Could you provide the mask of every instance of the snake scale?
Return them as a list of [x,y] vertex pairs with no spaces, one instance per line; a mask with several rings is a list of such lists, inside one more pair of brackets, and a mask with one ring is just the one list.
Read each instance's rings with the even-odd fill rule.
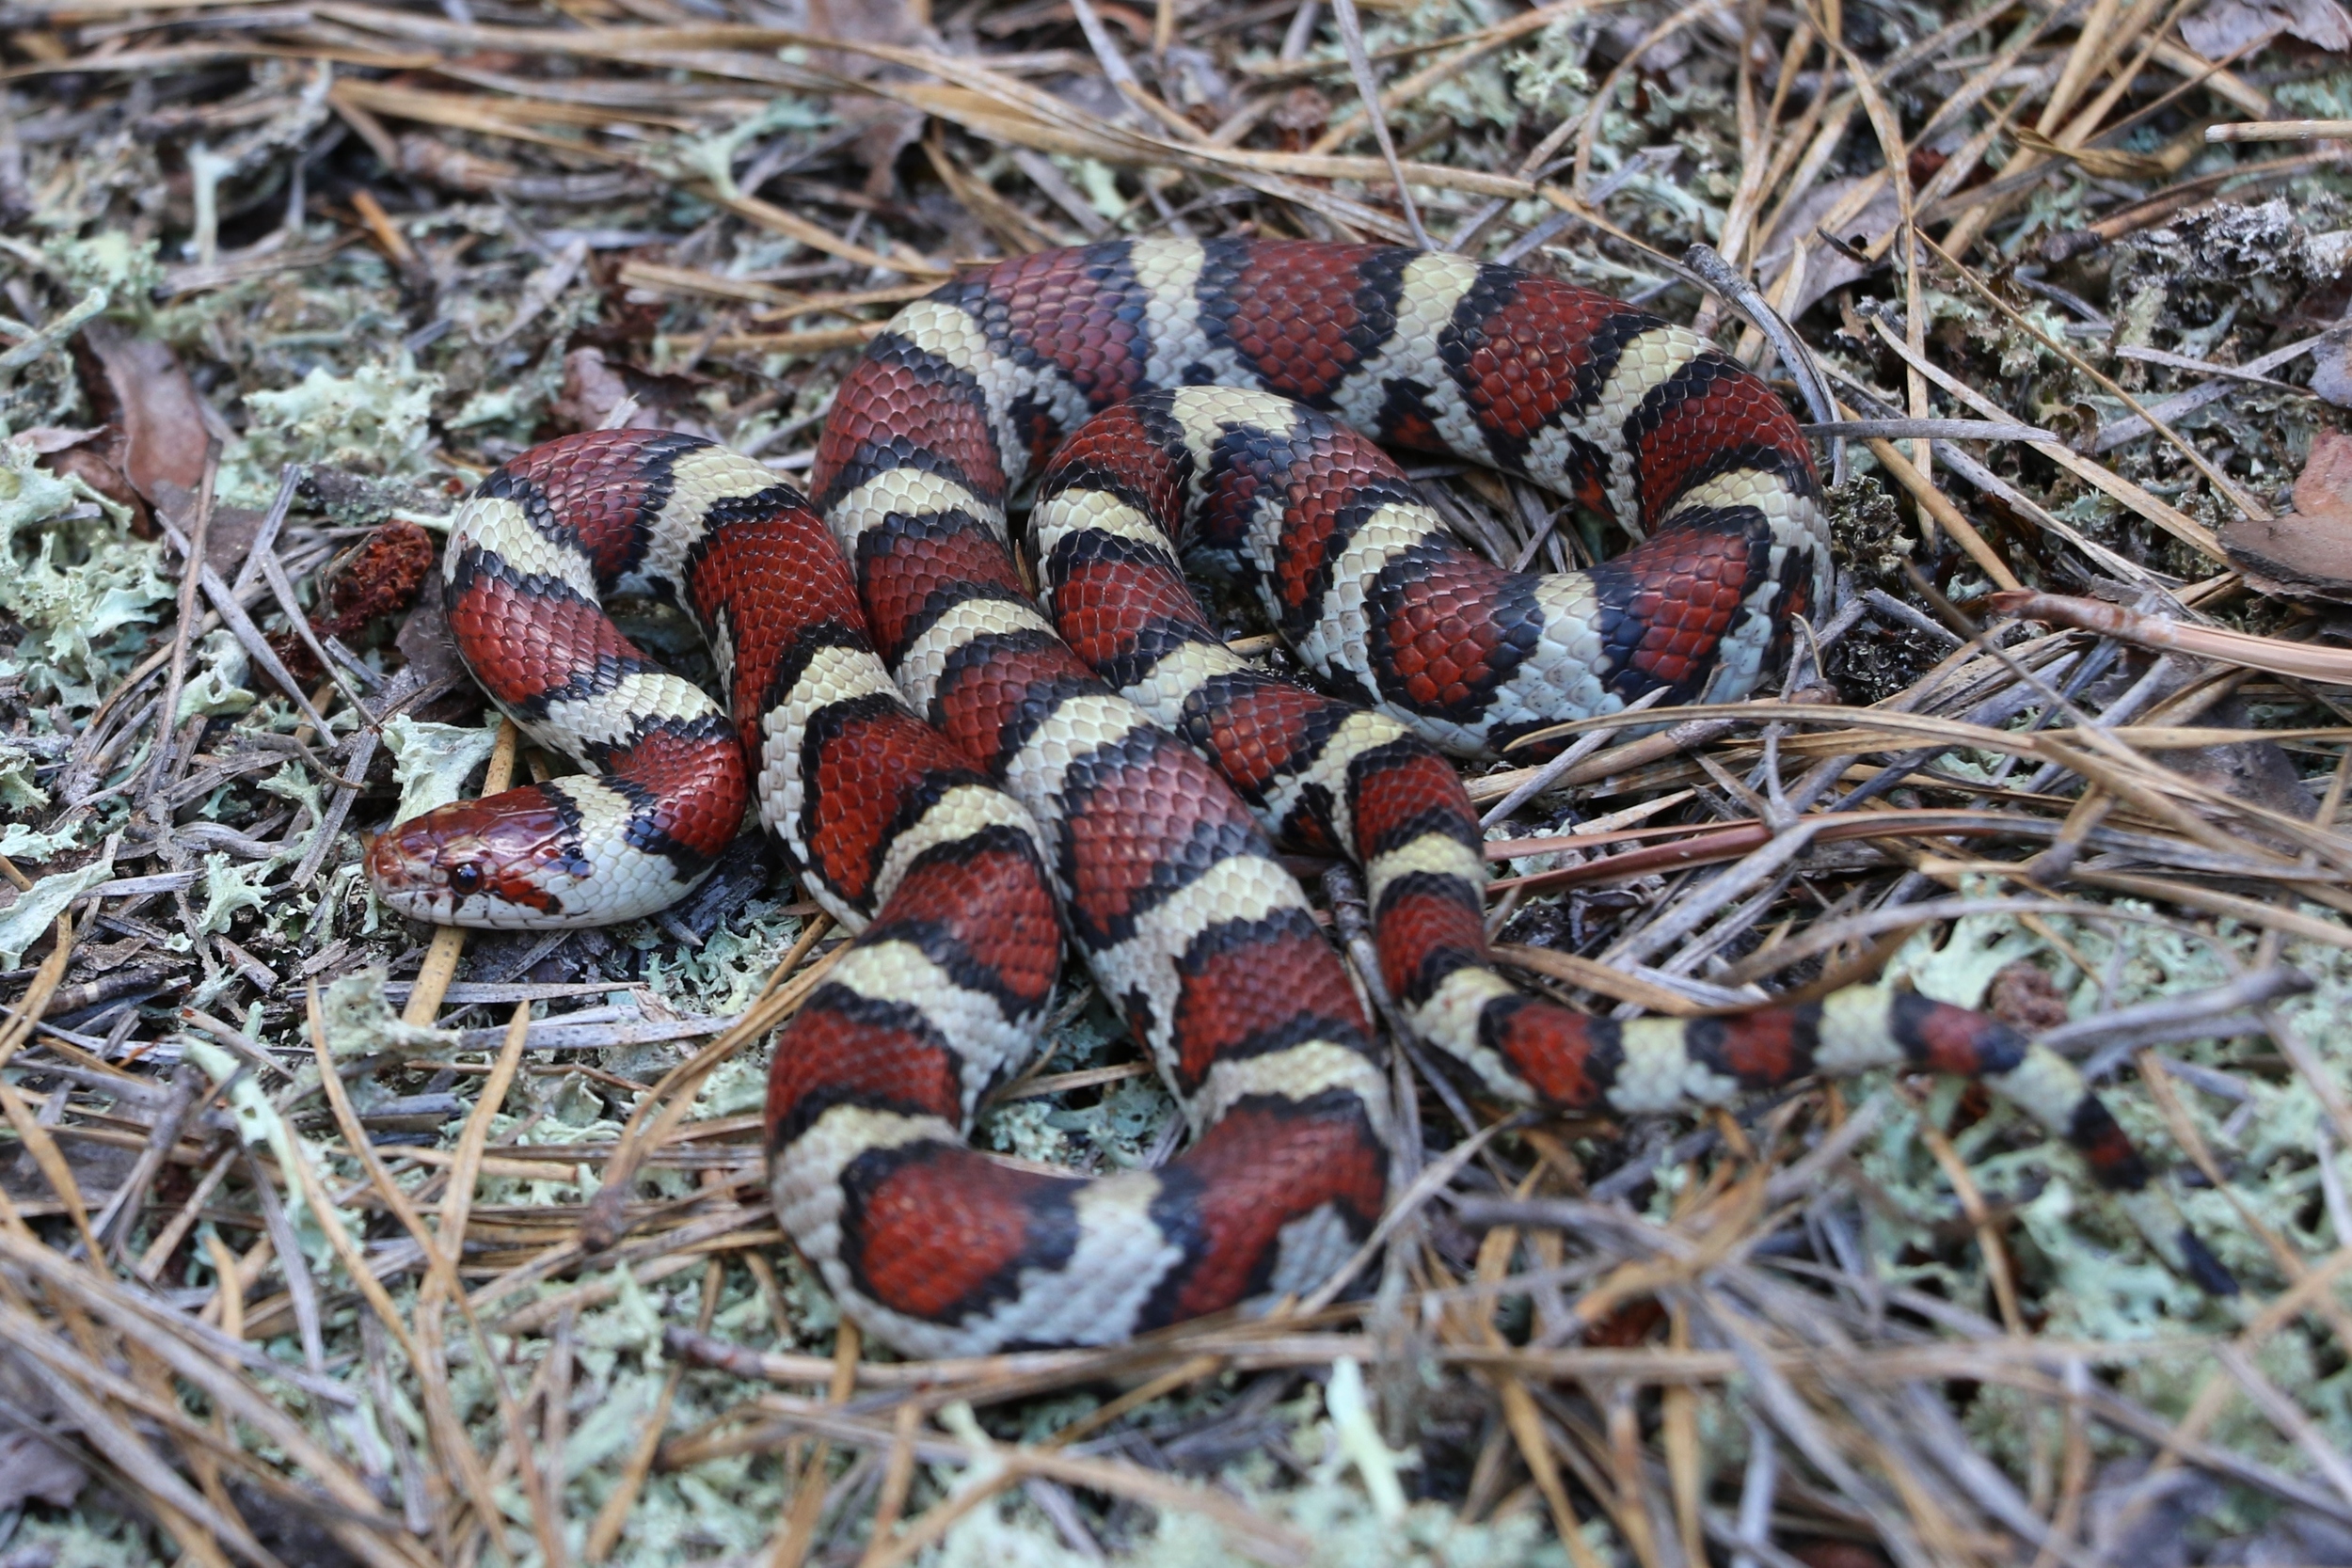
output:
[[[857,934],[778,1038],[766,1108],[771,1188],[785,1228],[866,1331],[913,1355],[1102,1342],[1317,1285],[1367,1239],[1386,1201],[1392,1113],[1366,1005],[1276,843],[1347,855],[1363,870],[1381,980],[1406,1025],[1503,1101],[1625,1116],[1722,1103],[1803,1077],[1900,1066],[1979,1077],[2073,1146],[2176,1268],[2219,1275],[2074,1069],[1992,1019],[1882,985],[1729,1018],[1618,1021],[1587,1017],[1507,985],[1486,956],[1480,827],[1446,752],[1485,754],[1542,725],[1612,711],[1661,688],[1668,702],[1745,697],[1831,593],[1826,513],[1804,437],[1771,388],[1686,329],[1593,292],[1449,255],[1312,242],[1140,239],[1020,257],[961,277],[893,319],[837,391],[804,499],[768,468],[695,436],[641,431],[586,433],[533,448],[490,476],[454,519],[444,562],[452,627],[486,693],[532,737],[593,770],[431,813],[377,839],[369,869],[387,902],[429,921],[520,927],[604,923],[655,911],[691,889],[755,806],[818,902]],[[1078,1179],[1008,1165],[965,1145],[976,1108],[1029,1058],[1068,944],[1150,1051],[1196,1135],[1165,1167]],[[1439,451],[1524,476],[1614,515],[1642,542],[1589,572],[1508,573],[1461,545],[1376,443]],[[727,706],[646,659],[598,608],[609,593],[653,593],[690,611],[714,649]],[[1237,575],[1320,684],[1309,688],[1230,652],[1194,602],[1179,557]],[[1007,500],[1041,474],[1027,541],[1034,593],[1008,533]]]

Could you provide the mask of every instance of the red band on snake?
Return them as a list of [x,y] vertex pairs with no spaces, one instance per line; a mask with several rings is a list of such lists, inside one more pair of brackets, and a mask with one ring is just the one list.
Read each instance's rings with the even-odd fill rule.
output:
[[[1383,988],[1409,1027],[1505,1100],[1633,1115],[1724,1101],[1806,1076],[1902,1067],[1979,1076],[2078,1149],[2169,1262],[2226,1285],[2073,1067],[1990,1019],[1887,987],[1851,988],[1814,1005],[1698,1021],[1597,1020],[1513,990],[1488,964],[1478,821],[1443,751],[1483,753],[1544,724],[1616,710],[1662,687],[1667,701],[1744,697],[1830,592],[1825,518],[1805,442],[1769,388],[1687,331],[1591,292],[1441,254],[1316,244],[1137,240],[1026,257],[973,273],[902,311],[844,382],[820,439],[810,507],[761,466],[690,437],[624,431],[570,437],[527,452],[488,480],[453,524],[445,566],[460,648],[501,709],[599,772],[442,810],[380,838],[369,864],[386,899],[421,917],[504,927],[599,923],[659,910],[699,879],[753,800],[817,900],[859,934],[777,1041],[768,1105],[771,1182],[780,1219],[853,1318],[912,1354],[1110,1341],[1187,1318],[1313,1288],[1369,1236],[1386,1196],[1389,1106],[1373,1033],[1347,971],[1274,849],[1277,838],[1347,854],[1364,868]],[[1081,1180],[1011,1169],[963,1146],[979,1101],[1025,1062],[1060,966],[1064,932],[1176,1092],[1197,1139],[1168,1167]],[[1489,463],[1609,510],[1643,542],[1589,573],[1506,573],[1457,543],[1374,440]],[[596,608],[615,590],[669,594],[702,624],[728,686],[728,712],[644,658]],[[1178,553],[1236,575],[1338,700],[1233,656],[1195,606]],[[1006,499],[1055,449],[1029,531],[1044,615],[1008,547]]]

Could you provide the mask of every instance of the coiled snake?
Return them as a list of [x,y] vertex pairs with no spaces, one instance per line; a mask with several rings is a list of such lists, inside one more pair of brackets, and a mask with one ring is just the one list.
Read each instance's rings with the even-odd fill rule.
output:
[[[1370,1233],[1386,1198],[1390,1103],[1364,1005],[1275,842],[1344,853],[1363,868],[1382,981],[1410,1027],[1504,1100],[1635,1115],[1724,1101],[1806,1075],[1904,1066],[1979,1076],[2078,1150],[2174,1266],[2218,1275],[2073,1067],[1989,1018],[1880,986],[1731,1018],[1611,1022],[1518,992],[1488,966],[1479,826],[1451,763],[1550,722],[1610,712],[1662,686],[1670,702],[1747,695],[1831,588],[1826,516],[1804,437],[1769,387],[1685,329],[1589,291],[1443,254],[1310,243],[1150,239],[1030,255],[964,276],[899,313],[842,385],[820,438],[808,503],[767,468],[696,437],[638,431],[583,434],[534,448],[489,477],[454,520],[445,560],[451,625],[484,689],[529,735],[596,770],[432,813],[377,839],[368,864],[386,900],[426,920],[510,927],[595,924],[652,912],[691,889],[755,804],[817,901],[859,934],[777,1041],[766,1117],[776,1212],[845,1307],[873,1334],[914,1355],[1106,1341],[1320,1282]],[[963,1142],[977,1105],[1028,1059],[1068,941],[1152,1053],[1198,1135],[1166,1168],[1065,1180],[990,1161]],[[1375,442],[1454,453],[1570,494],[1637,529],[1642,544],[1586,573],[1506,573],[1458,543]],[[1239,573],[1323,689],[1261,671],[1225,647],[1184,585],[1179,551]],[[702,625],[729,690],[727,709],[640,655],[598,609],[615,590],[669,596]],[[1009,545],[1006,501],[1048,454],[1029,534],[1034,597]]]

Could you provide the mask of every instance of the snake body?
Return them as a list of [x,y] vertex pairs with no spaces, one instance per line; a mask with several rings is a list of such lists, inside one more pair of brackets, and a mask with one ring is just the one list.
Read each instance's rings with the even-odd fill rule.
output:
[[[1506,1100],[1627,1115],[1724,1102],[1807,1075],[1904,1066],[1980,1077],[2073,1146],[2175,1266],[2218,1275],[2074,1068],[1989,1018],[1883,986],[1726,1019],[1605,1021],[1519,992],[1494,973],[1486,949],[1480,827],[1445,752],[1485,753],[1543,724],[1608,712],[1662,688],[1667,701],[1744,697],[1830,591],[1826,521],[1804,438],[1766,386],[1686,330],[1590,292],[1446,255],[1298,242],[1136,240],[1017,258],[961,277],[899,313],[845,381],[821,436],[808,503],[763,467],[692,437],[632,431],[573,436],[524,453],[486,482],[454,522],[444,563],[458,645],[495,702],[535,737],[596,770],[421,816],[376,841],[369,866],[387,900],[424,918],[503,927],[591,924],[650,912],[693,885],[754,802],[817,901],[857,933],[778,1039],[767,1109],[771,1188],[785,1227],[866,1330],[915,1355],[1117,1340],[1172,1322],[1314,1287],[1370,1236],[1387,1194],[1390,1104],[1363,1002],[1275,841],[1346,854],[1364,869],[1382,988],[1408,1026]],[[980,1101],[1025,1063],[1060,965],[1064,936],[1153,1057],[1197,1135],[1168,1166],[1076,1180],[984,1159],[962,1141]],[[1491,464],[1611,511],[1643,542],[1587,573],[1507,573],[1459,544],[1373,439]],[[701,623],[728,688],[727,711],[643,657],[596,608],[615,590],[669,596]],[[1259,670],[1225,647],[1191,597],[1181,557],[1237,573],[1326,689]],[[1046,459],[1028,537],[1036,596],[1010,548],[1006,500]]]

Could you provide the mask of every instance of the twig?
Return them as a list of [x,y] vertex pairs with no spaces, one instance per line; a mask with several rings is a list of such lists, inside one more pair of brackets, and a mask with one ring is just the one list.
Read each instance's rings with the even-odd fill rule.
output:
[[[403,1022],[419,1027],[430,1025],[438,1012],[442,995],[454,976],[467,939],[465,927],[447,927],[437,929],[402,1012]],[[482,796],[486,797],[504,791],[513,780],[520,736],[519,729],[511,719],[502,720],[495,746],[485,768]]]
[[2112,1053],[2127,1054],[2146,1044],[2158,1043],[2158,1036],[2174,1027],[2194,1027],[2287,997],[2310,993],[2315,984],[2309,976],[2290,967],[2275,966],[2250,973],[2206,990],[2102,1013],[2051,1029],[2039,1037],[2042,1044],[2066,1056],[2106,1058]]
[[[304,719],[320,733],[326,733],[326,723],[246,610],[237,591],[195,551],[200,547],[193,541],[183,538],[167,518],[158,518],[159,525],[197,578],[222,623],[230,629],[248,657],[283,690]],[[325,658],[297,606],[281,600],[290,615],[332,673],[334,661]],[[280,495],[291,499],[292,476],[281,486]],[[345,694],[357,705],[356,695],[345,686]]]
[[1360,100],[1360,103],[1395,185],[1400,208],[1414,244],[1424,250],[1436,248],[1423,228],[1390,130],[1377,84],[1366,50],[1355,0],[1330,0]]
[[1991,595],[1987,601],[1995,611],[2046,624],[2094,632],[2146,647],[2178,652],[2330,685],[2352,685],[2352,650],[2295,642],[2148,615],[2113,604],[2068,596],[2025,592],[2005,592]]
[[2153,348],[2125,344],[2114,350],[2121,358],[2159,365],[2210,377],[2218,377],[2256,386],[2299,397],[2312,397],[2317,395],[2309,388],[2296,386],[2235,366],[2228,366]]
[[[2089,444],[2089,451],[2098,455],[2153,432],[2150,417],[2176,420],[2227,395],[2233,389],[2232,379],[2217,379],[2148,405],[2146,419],[2137,413],[2102,427]],[[2327,343],[2343,340],[2352,327],[2336,326],[2267,352],[2233,369],[2233,379],[2262,376]]]
[[185,679],[188,652],[197,632],[196,610],[213,513],[221,452],[219,440],[208,440],[204,467],[179,590],[177,621],[167,664],[166,683],[156,720],[158,736],[151,770],[141,793],[141,805],[177,773],[176,739],[179,704]]
[[1841,431],[1844,422],[1816,358],[1782,315],[1746,277],[1708,245],[1696,243],[1684,251],[1683,261],[1771,340],[1782,362],[1795,380],[1815,421],[1814,429],[1826,435],[1833,450],[1833,483],[1844,483],[1845,465]]
[[2205,141],[2213,144],[2313,140],[2352,138],[2352,120],[2333,119],[2306,119],[2224,123],[2208,126],[2204,132]]
[[[1489,828],[1509,817],[1520,805],[1558,784],[1589,755],[1606,746],[1613,737],[1611,732],[1597,731],[1574,742],[1554,758],[1530,770],[1528,777],[1513,785],[1509,792],[1481,817],[1481,828]],[[1644,711],[1657,705],[1668,692],[1661,687],[1636,699],[1620,710],[1628,713]]]
[[1908,439],[1924,438],[2000,441],[2057,441],[2056,433],[2027,425],[1963,419],[1921,418],[1854,418],[1800,426],[1806,436],[1822,439]]
[[1867,441],[1870,451],[1885,469],[1965,551],[1996,585],[2004,589],[2022,589],[2022,582],[1946,495],[1918,468],[1887,440],[1873,438]]

